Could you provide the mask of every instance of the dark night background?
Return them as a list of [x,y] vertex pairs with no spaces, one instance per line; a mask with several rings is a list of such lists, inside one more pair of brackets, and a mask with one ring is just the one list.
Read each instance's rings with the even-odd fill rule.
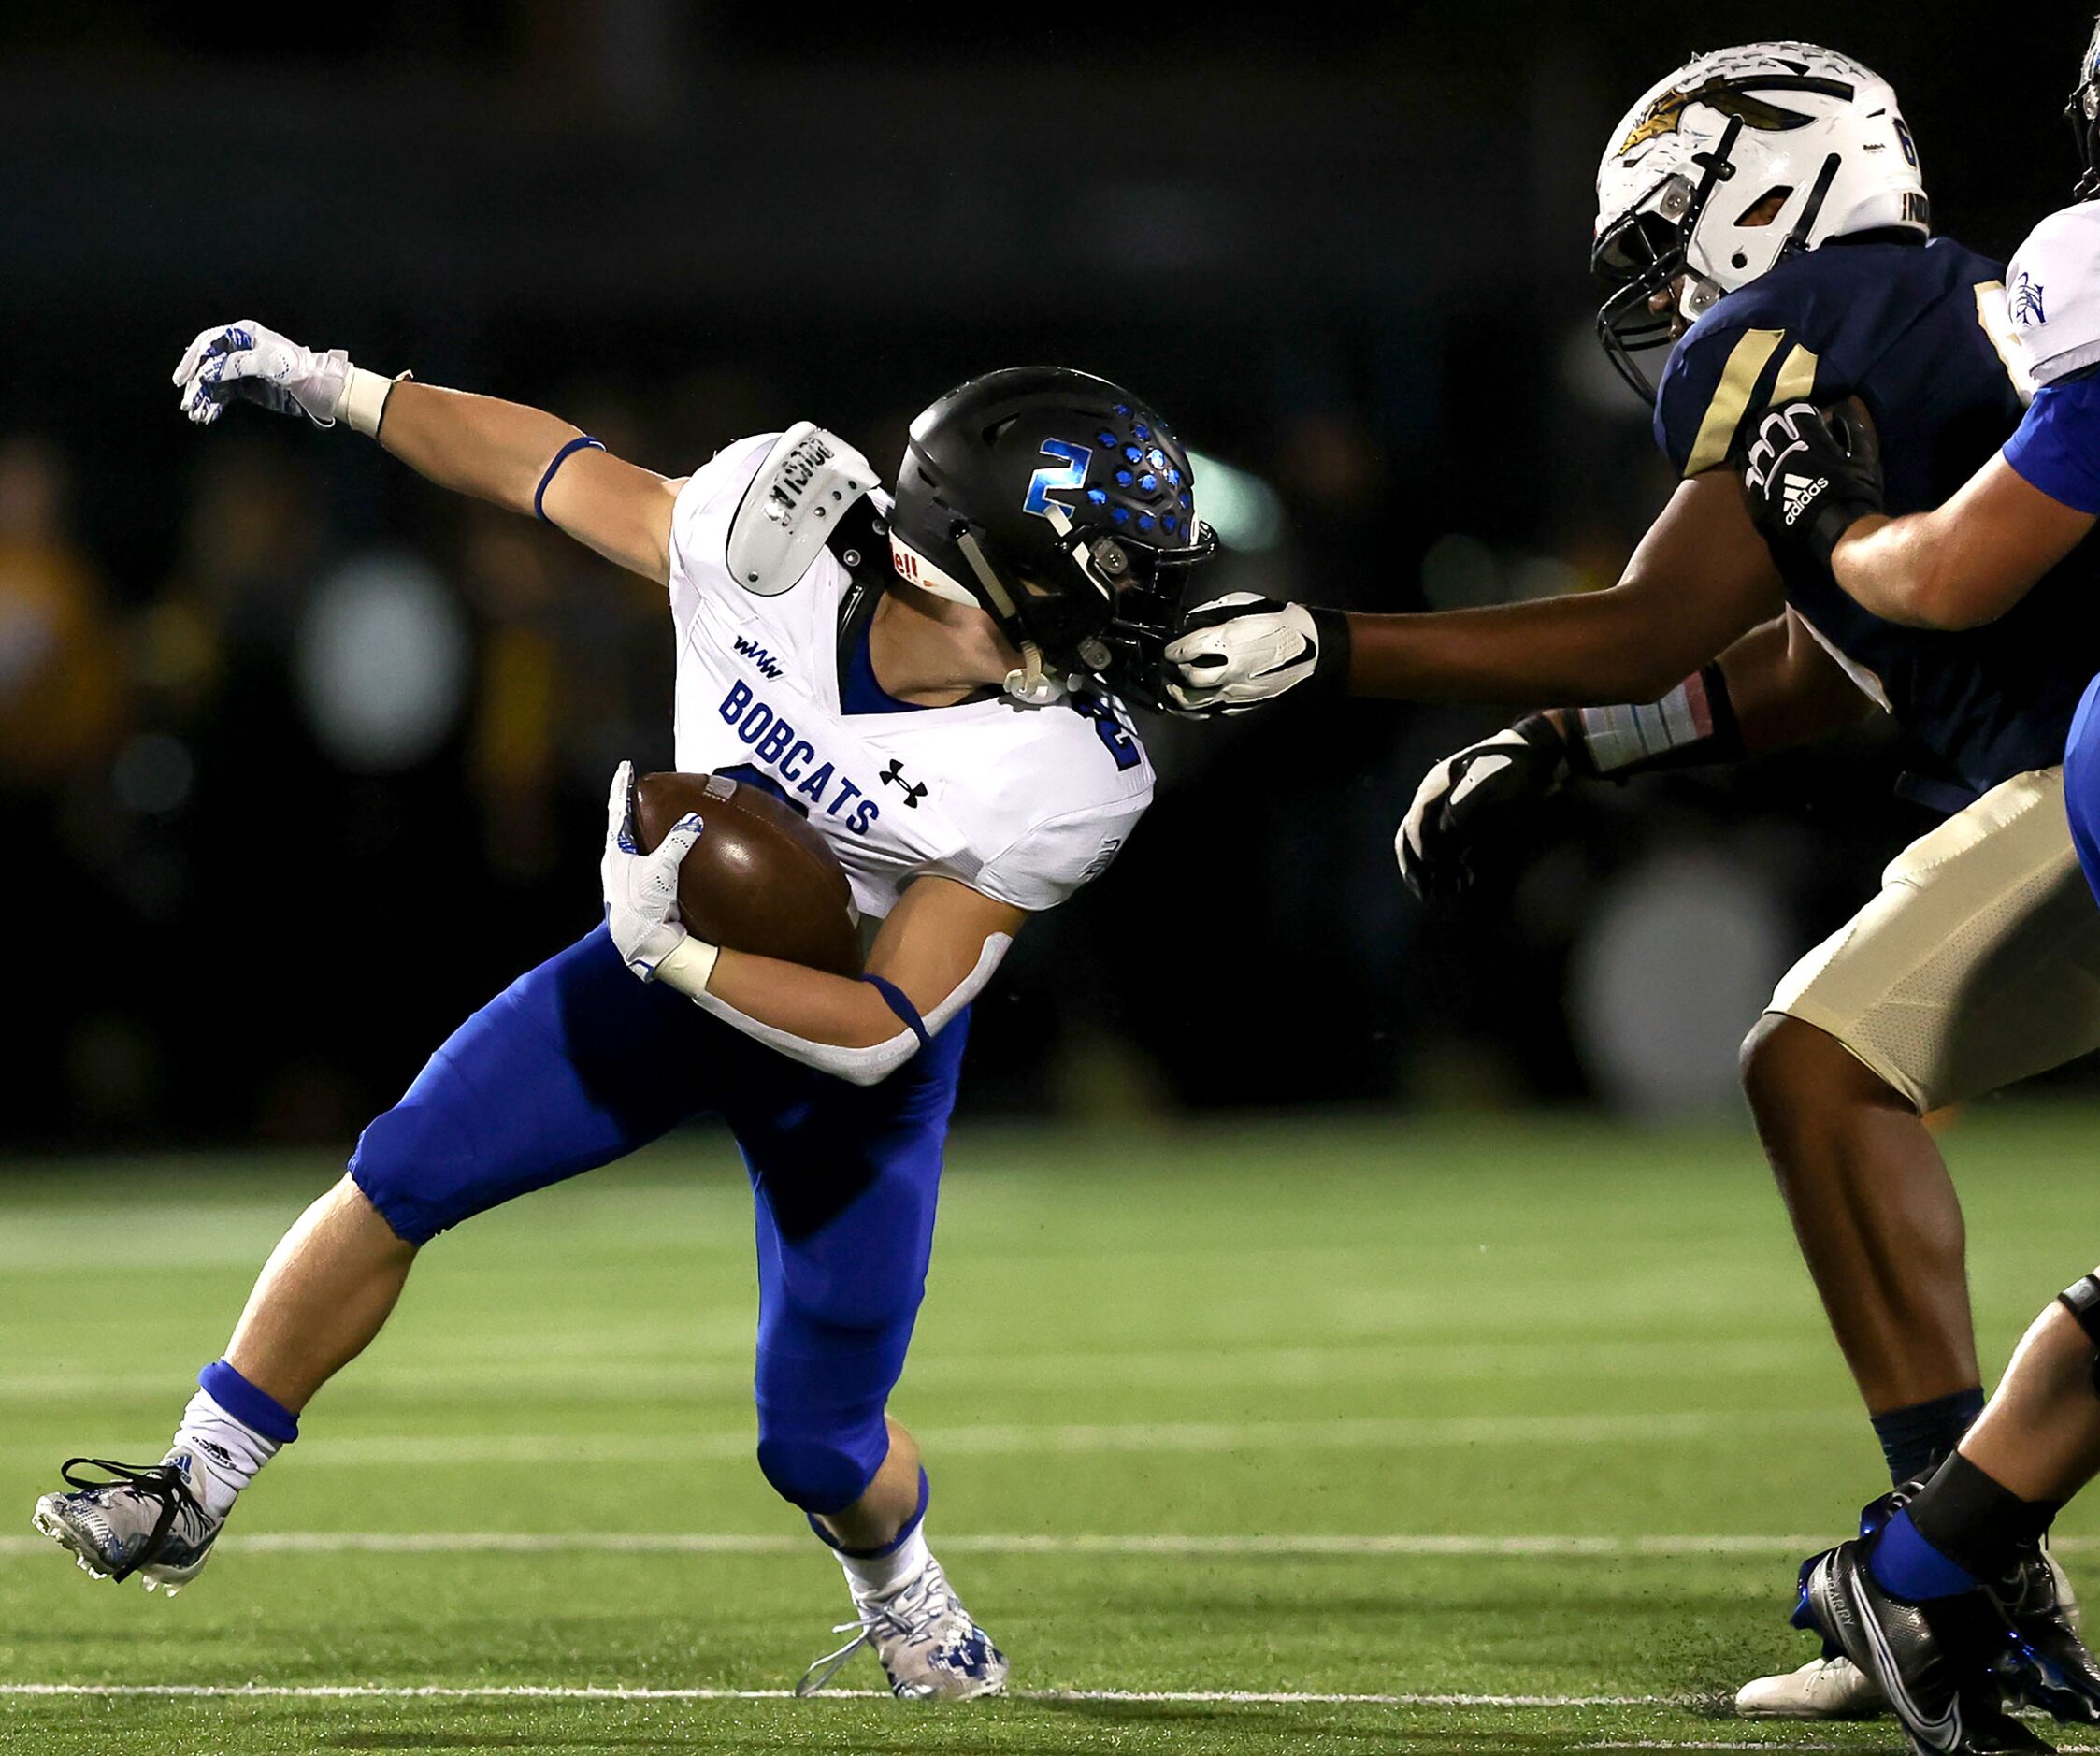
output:
[[[1607,584],[1670,486],[1644,423],[1590,339],[1590,179],[1611,124],[1645,88],[1698,50],[1803,35],[1862,58],[1895,83],[1921,153],[1938,228],[1999,256],[2068,194],[2074,163],[2060,110],[2091,16],[2074,6],[1992,16],[1969,4],[1087,8],[913,6],[845,10],[492,0],[265,15],[87,3],[0,16],[0,825],[11,922],[0,1145],[350,1139],[467,1011],[594,919],[605,777],[620,756],[668,765],[669,644],[657,594],[550,536],[424,486],[366,441],[241,410],[208,434],[180,421],[167,374],[198,328],[248,316],[370,367],[543,404],[674,475],[738,435],[813,417],[889,466],[910,414],[954,381],[1000,364],[1059,359],[1130,382],[1243,479],[1240,545],[1218,582],[1361,608],[1442,607]],[[1655,1115],[1728,1103],[1733,1045],[1780,968],[1863,901],[1883,861],[1930,820],[1890,795],[1901,751],[1873,735],[1742,770],[1569,795],[1477,901],[1425,914],[1399,887],[1389,839],[1424,769],[1507,715],[1489,709],[1290,706],[1222,727],[1149,727],[1162,797],[1112,878],[1032,930],[981,1012],[964,1101],[977,1112],[1133,1116],[1196,1107],[1596,1101]]]

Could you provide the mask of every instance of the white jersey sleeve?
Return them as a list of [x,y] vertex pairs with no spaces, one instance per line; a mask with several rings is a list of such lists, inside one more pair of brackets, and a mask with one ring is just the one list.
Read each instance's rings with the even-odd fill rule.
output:
[[2009,263],[2006,281],[2007,316],[2035,385],[2042,387],[2100,362],[2100,203],[2085,202],[2061,210],[2039,223]]
[[1127,841],[1151,799],[1149,785],[1142,796],[1110,808],[1087,807],[1032,824],[1014,842],[984,864],[971,885],[994,899],[1034,913],[1055,908],[1107,870]]
[[[1029,800],[1028,811],[1007,843],[987,855],[966,881],[986,895],[1034,913],[1056,907],[1106,871],[1128,840],[1153,798],[1154,777],[1150,763],[1121,716],[1103,703],[1095,716],[1081,715],[1063,704],[1032,712],[1057,715],[1058,736],[1049,741],[1051,762],[1030,765],[1034,773],[1015,776],[1012,794]],[[1117,765],[1109,773],[1102,770],[1104,761]]]

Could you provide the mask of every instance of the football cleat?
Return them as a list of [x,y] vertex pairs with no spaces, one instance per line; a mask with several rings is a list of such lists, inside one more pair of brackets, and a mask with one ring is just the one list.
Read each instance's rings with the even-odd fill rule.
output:
[[917,1576],[884,1594],[854,1592],[859,1618],[834,1630],[855,1635],[846,1645],[814,1662],[796,1686],[795,1694],[805,1697],[818,1692],[862,1646],[870,1647],[884,1668],[893,1696],[908,1700],[967,1700],[1004,1693],[1008,1672],[1007,1660],[956,1596],[938,1561],[930,1560]]
[[[61,1544],[91,1576],[122,1581],[137,1574],[148,1590],[165,1589],[171,1597],[201,1571],[225,1521],[209,1512],[191,1485],[193,1475],[208,1466],[188,1450],[177,1447],[158,1466],[141,1467],[86,1458],[68,1459],[61,1473],[72,1491],[47,1494],[37,1501],[32,1519],[36,1529]],[[113,1479],[96,1481],[75,1473],[82,1465]]]
[[1885,1590],[1873,1577],[1865,1561],[1871,1544],[1853,1539],[1810,1561],[1804,1569],[1803,1604],[1808,1621],[1878,1686],[1920,1756],[1983,1756],[1987,1752],[2049,1751],[2050,1748],[2005,1712],[1992,1664],[2005,1639],[2006,1621],[1994,1599],[1980,1590],[1921,1604],[1906,1603]]
[[[1821,1656],[1791,1672],[1759,1677],[1741,1687],[1734,1699],[1734,1711],[1741,1718],[1807,1720],[1867,1719],[1887,1711],[1888,1703],[1875,1681],[1826,1638]],[[1868,1503],[1859,1514],[1858,1535],[1869,1539],[1922,1488],[1922,1480],[1909,1480]],[[1805,1591],[1809,1566],[1801,1568],[1802,1592],[1791,1620],[1795,1627],[1815,1632]]]
[[2100,1666],[2078,1634],[2078,1603],[2061,1569],[2047,1551],[2037,1548],[2005,1580],[1991,1587],[2011,1627],[1996,1669],[2007,1693],[2064,1722],[2100,1724]]
[[1878,1686],[1851,1661],[1841,1655],[1816,1658],[1793,1671],[1757,1678],[1743,1686],[1734,1698],[1734,1710],[1740,1718],[1763,1720],[1828,1720],[1873,1718],[1886,1710],[1888,1704]]

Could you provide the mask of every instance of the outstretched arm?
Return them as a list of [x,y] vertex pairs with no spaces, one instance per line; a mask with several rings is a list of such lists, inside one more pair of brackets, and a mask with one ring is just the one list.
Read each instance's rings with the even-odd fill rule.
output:
[[1654,698],[1779,611],[1783,585],[1750,522],[1734,477],[1718,470],[1681,483],[1628,563],[1619,583],[1606,590],[1489,609],[1415,615],[1351,614],[1348,693],[1402,698],[1597,705]]
[[384,448],[437,484],[528,515],[537,512],[612,562],[661,583],[668,581],[671,511],[680,483],[611,455],[571,425],[539,410],[491,397],[383,378],[357,367],[339,351],[318,354],[251,321],[206,330],[191,344],[174,376],[191,420],[209,425],[233,399],[255,401],[280,413],[305,413],[322,426],[341,422],[376,438]]
[[[1680,485],[1612,589],[1489,609],[1411,614],[1348,613],[1345,639],[1318,640],[1319,628],[1303,607],[1244,602],[1200,609],[1167,652],[1169,693],[1184,711],[1199,713],[1243,710],[1316,676],[1357,695],[1423,700],[1594,704],[1653,700],[1780,610],[1782,583],[1749,519],[1739,482],[1727,471],[1709,471]],[[1277,652],[1309,647],[1309,663],[1280,662]]]

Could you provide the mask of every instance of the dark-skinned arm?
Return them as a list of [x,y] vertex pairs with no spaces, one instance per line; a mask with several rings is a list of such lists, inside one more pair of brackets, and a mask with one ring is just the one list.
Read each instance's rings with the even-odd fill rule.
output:
[[1633,554],[1619,583],[1607,590],[1487,609],[1412,614],[1349,613],[1347,691],[1353,695],[1409,699],[1597,705],[1654,699],[1780,611],[1784,588],[1762,540],[1751,524],[1736,476],[1718,469],[1681,483]]

